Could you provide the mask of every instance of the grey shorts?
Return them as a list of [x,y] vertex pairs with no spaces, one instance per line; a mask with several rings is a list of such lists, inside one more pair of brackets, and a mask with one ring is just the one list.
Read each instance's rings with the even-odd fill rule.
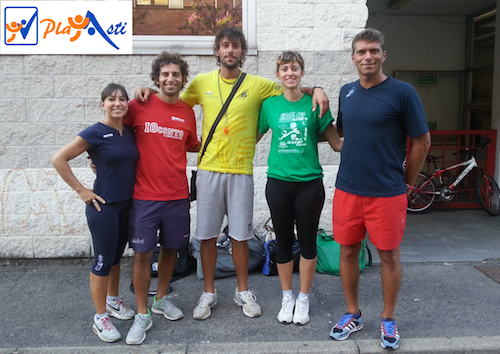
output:
[[196,238],[203,240],[213,239],[219,236],[224,215],[227,215],[229,235],[237,241],[243,241],[251,239],[254,235],[253,230],[253,209],[254,187],[252,175],[234,174],[221,173],[203,170],[198,170],[196,181],[197,193],[197,223]]

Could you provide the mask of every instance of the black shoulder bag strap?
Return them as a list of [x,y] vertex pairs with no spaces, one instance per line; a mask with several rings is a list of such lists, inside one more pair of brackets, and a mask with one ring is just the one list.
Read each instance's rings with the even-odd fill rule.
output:
[[225,102],[222,108],[213,124],[209,133],[206,139],[199,159],[198,166],[201,162],[202,157],[203,157],[208,145],[212,138],[216,128],[226,111],[229,105],[236,93],[244,79],[247,73],[242,72],[239,78],[235,83],[229,96]]
[[[223,106],[212,126],[208,135],[206,139],[198,162],[198,166],[200,164],[208,145],[212,138],[216,128],[218,124],[227,110],[228,107],[246,75],[246,73],[241,73],[238,79],[235,83],[229,96],[223,105]],[[197,170],[192,170],[192,174],[190,182],[190,196],[189,194],[190,201],[196,201],[196,178]]]

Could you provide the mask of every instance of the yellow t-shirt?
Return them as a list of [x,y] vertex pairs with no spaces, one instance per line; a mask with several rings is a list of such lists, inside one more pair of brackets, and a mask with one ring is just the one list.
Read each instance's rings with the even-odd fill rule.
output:
[[[224,173],[253,175],[253,161],[255,150],[256,137],[258,117],[262,103],[268,97],[280,95],[282,90],[280,85],[263,77],[247,74],[216,129],[199,166],[200,169]],[[225,101],[228,97],[236,80],[227,80],[220,77],[219,70],[197,75],[181,96],[182,101],[192,107],[199,103],[203,109],[203,117],[202,138],[208,136],[210,130]]]

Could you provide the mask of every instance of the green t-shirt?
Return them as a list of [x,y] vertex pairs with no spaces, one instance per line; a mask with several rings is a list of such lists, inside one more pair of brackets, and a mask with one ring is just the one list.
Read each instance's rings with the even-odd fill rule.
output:
[[323,171],[319,161],[317,145],[319,133],[332,123],[333,119],[330,110],[320,119],[318,109],[312,113],[312,100],[311,96],[304,94],[300,101],[290,102],[282,95],[265,99],[261,109],[258,125],[260,133],[265,134],[270,128],[273,132],[268,163],[268,173],[269,177],[291,182],[298,182],[309,181],[323,177]]

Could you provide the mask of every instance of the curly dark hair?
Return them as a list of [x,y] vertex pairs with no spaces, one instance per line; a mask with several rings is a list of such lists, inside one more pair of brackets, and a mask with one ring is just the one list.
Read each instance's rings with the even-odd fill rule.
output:
[[[179,65],[183,78],[187,79],[189,75],[189,66],[186,61],[184,61],[179,53],[169,53],[165,51],[157,56],[153,61],[151,70],[150,77],[158,88],[159,86],[157,80],[159,79],[162,66],[170,64],[175,64]],[[181,89],[185,86],[183,85]]]
[[101,101],[104,102],[106,98],[112,95],[114,91],[119,90],[124,97],[125,97],[128,102],[129,98],[126,89],[121,85],[115,83],[111,83],[102,91],[101,96]]
[[246,59],[246,55],[248,48],[247,42],[244,35],[242,31],[236,28],[229,27],[225,27],[218,31],[215,37],[214,48],[213,46],[214,54],[216,58],[216,62],[219,67],[221,63],[220,57],[215,53],[220,49],[220,45],[221,41],[225,38],[229,39],[232,43],[241,43],[242,55],[240,62],[240,67],[242,67],[244,62]]
[[354,55],[355,48],[355,44],[359,41],[376,42],[380,43],[383,52],[387,51],[386,50],[385,38],[383,34],[379,31],[375,29],[371,28],[366,28],[366,29],[362,31],[355,36],[352,41],[352,52]]

